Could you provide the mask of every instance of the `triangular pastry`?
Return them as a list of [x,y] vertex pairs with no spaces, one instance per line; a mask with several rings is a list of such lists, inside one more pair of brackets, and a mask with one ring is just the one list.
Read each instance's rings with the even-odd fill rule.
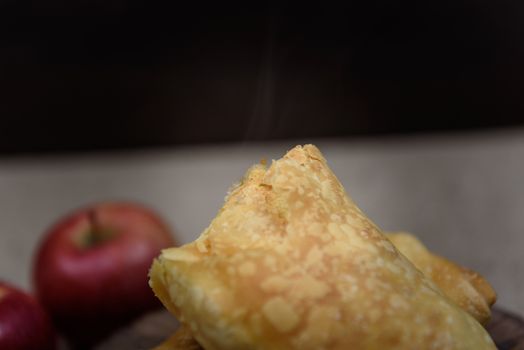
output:
[[441,290],[408,261],[348,197],[317,148],[309,145],[294,148],[267,169],[261,165],[251,168],[240,184],[233,189],[215,219],[196,241],[178,248],[165,249],[152,266],[150,284],[158,297],[206,350],[259,349],[447,349],[495,349],[493,342],[480,324],[443,294]]

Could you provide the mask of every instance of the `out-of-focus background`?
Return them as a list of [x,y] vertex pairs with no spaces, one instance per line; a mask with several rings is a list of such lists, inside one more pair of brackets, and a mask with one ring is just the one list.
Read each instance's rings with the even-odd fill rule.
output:
[[524,3],[516,1],[350,1],[343,5],[290,5],[270,2],[247,8],[199,5],[162,5],[126,0],[70,2],[51,0],[31,2],[3,1],[0,10],[0,277],[29,288],[32,253],[45,228],[67,211],[92,202],[109,199],[133,199],[155,207],[176,228],[181,241],[187,242],[197,236],[217,211],[229,186],[253,163],[263,158],[277,158],[296,143],[316,143],[352,197],[385,230],[411,230],[435,251],[481,272],[495,285],[502,307],[524,314],[523,280],[524,218]]
[[522,124],[524,111],[524,44],[523,3],[508,0],[490,1],[349,1],[342,5],[300,5],[272,2],[244,6],[159,4],[125,0],[65,2],[58,0],[40,0],[35,2],[3,1],[0,7],[0,113],[2,120],[0,151],[4,154],[51,151],[100,150],[201,143],[283,139],[291,137],[322,137],[460,130]]

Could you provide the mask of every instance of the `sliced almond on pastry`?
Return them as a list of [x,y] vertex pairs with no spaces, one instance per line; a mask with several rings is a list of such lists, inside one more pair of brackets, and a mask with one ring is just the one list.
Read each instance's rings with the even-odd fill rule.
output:
[[308,145],[295,148],[269,167],[255,166],[248,171],[240,185],[233,189],[216,217],[197,240],[184,246],[165,250],[152,266],[150,283],[156,294],[168,309],[187,327],[204,349],[448,349],[496,349],[490,337],[475,319],[446,297],[436,285],[409,262],[349,198],[317,148]]

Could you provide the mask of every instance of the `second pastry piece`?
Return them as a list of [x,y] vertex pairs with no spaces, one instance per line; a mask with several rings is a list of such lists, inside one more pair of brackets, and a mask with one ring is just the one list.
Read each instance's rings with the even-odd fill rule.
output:
[[398,250],[408,258],[411,263],[421,271],[439,287],[443,292],[447,296],[464,310],[470,314],[482,324],[485,325],[489,321],[491,314],[491,306],[496,302],[496,293],[488,282],[476,272],[461,266],[429,251],[416,237],[411,234],[403,232],[397,232],[395,233],[387,233],[386,236],[395,246]]
[[251,169],[239,186],[232,191],[218,215],[198,240],[186,246],[165,250],[159,260],[154,263],[151,274],[151,286],[164,304],[188,328],[205,349],[488,349],[495,348],[487,333],[477,321],[449,300],[395,248],[345,194],[344,189],[330,170],[320,152],[313,145],[293,149],[283,158],[273,163],[269,169],[258,166]]

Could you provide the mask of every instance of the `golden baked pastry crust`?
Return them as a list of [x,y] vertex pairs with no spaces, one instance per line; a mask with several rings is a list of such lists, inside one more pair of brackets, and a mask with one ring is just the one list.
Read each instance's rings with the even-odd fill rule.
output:
[[478,322],[452,302],[426,277],[408,261],[348,197],[317,148],[309,145],[293,149],[266,170],[262,165],[250,169],[241,183],[232,190],[215,219],[196,241],[179,248],[165,249],[152,266],[150,283],[156,294],[168,309],[187,327],[204,349],[362,349],[496,349],[490,337]]
[[[412,234],[404,232],[388,232],[384,234],[401,253],[409,259],[411,263],[435,283],[443,292],[449,298],[484,325],[489,321],[491,314],[490,308],[496,300],[496,294],[488,282],[479,274],[432,253]],[[156,350],[198,350],[202,349],[193,337],[187,327],[182,327],[177,330],[176,334],[163,343],[163,347],[154,348]]]

